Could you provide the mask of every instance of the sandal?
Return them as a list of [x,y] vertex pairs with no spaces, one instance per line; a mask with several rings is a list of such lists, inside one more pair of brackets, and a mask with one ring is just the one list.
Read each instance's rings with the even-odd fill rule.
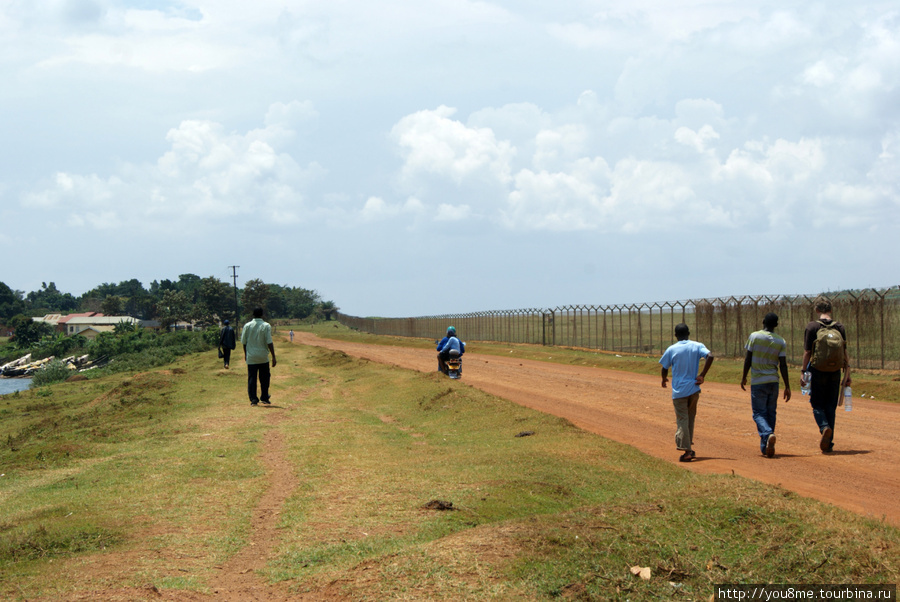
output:
[[680,463],[681,462],[689,462],[695,457],[695,453],[691,450],[688,450],[683,453],[679,458]]

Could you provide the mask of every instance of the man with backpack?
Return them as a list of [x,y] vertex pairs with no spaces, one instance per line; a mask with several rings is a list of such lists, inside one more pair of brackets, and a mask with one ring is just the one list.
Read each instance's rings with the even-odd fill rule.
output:
[[815,310],[819,315],[819,319],[808,323],[805,333],[802,369],[810,372],[810,404],[821,435],[820,448],[823,453],[833,452],[836,408],[843,404],[842,389],[851,384],[849,355],[847,349],[847,338],[844,326],[832,319],[832,305],[827,299],[821,298],[815,302]]

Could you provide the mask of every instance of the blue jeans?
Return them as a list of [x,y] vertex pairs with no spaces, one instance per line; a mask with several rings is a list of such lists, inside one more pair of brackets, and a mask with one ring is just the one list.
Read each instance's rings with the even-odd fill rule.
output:
[[763,454],[769,437],[774,431],[776,422],[777,404],[779,391],[779,382],[751,385],[751,404],[753,415],[761,440],[760,444]]

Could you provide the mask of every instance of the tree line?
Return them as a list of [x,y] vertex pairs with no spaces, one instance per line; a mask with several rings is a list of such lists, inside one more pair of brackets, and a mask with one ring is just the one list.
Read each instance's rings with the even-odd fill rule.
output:
[[301,320],[319,318],[330,319],[332,313],[338,309],[333,301],[323,301],[318,292],[309,289],[265,283],[259,279],[248,280],[240,290],[213,276],[202,278],[193,274],[182,274],[175,280],[154,280],[147,289],[135,278],[115,284],[103,283],[77,297],[67,292],[61,292],[53,282],[43,283],[39,290],[30,292],[16,291],[0,281],[0,323],[19,331],[22,327],[31,331],[30,318],[52,313],[100,312],[109,316],[129,316],[144,320],[159,320],[163,328],[178,322],[189,322],[201,326],[216,324],[226,319],[236,323],[240,317],[248,318],[253,308],[264,307],[268,319]]

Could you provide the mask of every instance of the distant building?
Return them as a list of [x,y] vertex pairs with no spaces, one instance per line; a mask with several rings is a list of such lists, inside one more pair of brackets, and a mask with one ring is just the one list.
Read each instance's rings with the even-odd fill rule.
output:
[[104,314],[97,312],[87,312],[83,313],[77,313],[65,315],[57,313],[51,313],[41,317],[33,317],[32,321],[45,323],[51,326],[57,331],[64,334],[69,334],[67,326],[68,321],[74,318],[87,317],[102,317]]
[[[99,315],[87,316],[71,317],[65,322],[66,334],[70,336],[78,334],[92,338],[98,334],[104,332],[113,332],[118,324],[122,322],[133,324],[136,328],[141,326],[141,320],[128,316],[105,316],[98,314]],[[86,333],[89,330],[93,331],[93,334]]]

